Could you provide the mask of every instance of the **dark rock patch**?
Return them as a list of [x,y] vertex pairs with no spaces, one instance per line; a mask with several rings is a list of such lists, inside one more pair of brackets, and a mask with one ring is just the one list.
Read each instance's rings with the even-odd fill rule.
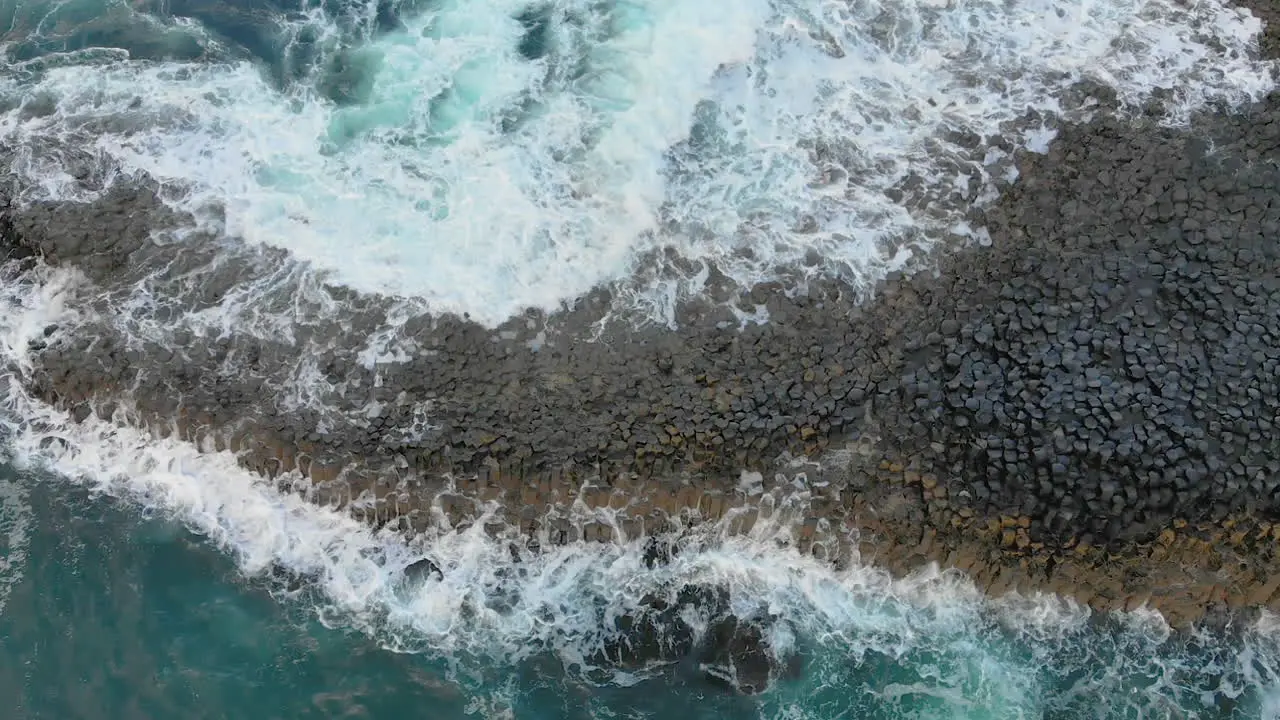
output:
[[1269,58],[1280,57],[1280,5],[1270,0],[1236,0],[1233,4],[1248,10],[1263,22],[1263,31],[1260,41],[1260,46],[1263,56]]
[[1280,362],[1280,207],[1272,190],[1280,180],[1274,161],[1280,142],[1274,97],[1240,115],[1203,117],[1190,132],[1134,127],[1113,119],[1065,129],[1046,156],[1022,156],[1023,179],[983,215],[994,240],[990,249],[942,258],[940,282],[900,281],[893,292],[912,295],[914,303],[897,308],[905,353],[896,382],[881,395],[877,427],[906,455],[947,480],[952,499],[965,497],[982,514],[1031,515],[1033,538],[1084,537],[1107,544],[1149,537],[1176,517],[1217,521],[1246,510],[1271,518],[1280,506],[1280,446],[1272,433],[1280,401],[1273,371]]
[[444,576],[442,570],[434,561],[429,558],[422,558],[405,567],[403,574],[404,578],[410,582],[422,582],[431,579],[442,580]]
[[776,621],[773,617],[745,619],[730,615],[715,622],[712,626],[700,660],[703,674],[708,681],[742,694],[756,694],[767,689],[772,679],[781,673],[766,635],[769,623]]
[[667,537],[652,536],[647,539],[643,555],[643,561],[647,568],[652,569],[669,564],[675,556],[679,555],[679,546],[677,542]]
[[[1075,537],[1102,544],[1149,538],[1176,517],[1217,520],[1237,512],[1274,513],[1280,500],[1275,434],[1280,356],[1280,207],[1274,199],[1280,126],[1275,96],[1235,114],[1205,113],[1181,131],[1111,117],[1064,128],[1047,155],[1020,155],[1021,181],[976,216],[991,234],[992,245],[939,254],[932,272],[890,277],[871,301],[835,282],[814,282],[802,293],[767,284],[725,296],[745,305],[764,304],[774,319],[767,325],[724,326],[721,308],[704,301],[687,304],[679,330],[614,323],[593,343],[580,339],[610,307],[610,291],[603,288],[556,316],[528,313],[493,331],[453,316],[414,319],[407,334],[419,349],[408,360],[369,367],[355,353],[385,321],[389,300],[328,289],[348,310],[338,319],[317,306],[301,314],[294,339],[186,328],[183,320],[192,310],[218,309],[237,282],[264,277],[281,262],[280,254],[208,239],[157,245],[149,233],[177,222],[146,185],[117,187],[96,204],[11,206],[4,216],[7,247],[82,268],[92,282],[85,295],[108,318],[142,285],[162,300],[147,317],[124,316],[50,337],[31,386],[71,407],[110,387],[135,387],[132,400],[145,418],[187,417],[200,428],[244,427],[251,444],[305,454],[328,472],[353,463],[371,471],[403,465],[432,477],[444,472],[475,473],[493,463],[527,478],[568,466],[662,478],[693,467],[707,483],[732,483],[742,468],[767,470],[780,452],[820,455],[832,440],[867,431],[881,436],[885,450],[944,480],[950,504],[984,515],[1031,516],[1030,537],[1055,542]],[[312,404],[286,408],[262,402],[263,392],[300,383],[298,357],[310,358],[323,380]],[[202,278],[194,292],[173,293],[159,267]],[[269,474],[295,466],[274,449],[256,468]],[[150,338],[137,330],[167,319],[166,336]],[[293,302],[287,283],[264,304]],[[429,404],[430,424],[414,413]]]
[[673,599],[653,595],[645,596],[637,610],[619,617],[614,625],[619,635],[608,643],[596,659],[600,663],[623,667],[642,667],[656,663],[675,663],[685,660],[696,660],[700,676],[713,685],[741,694],[754,694],[765,691],[772,681],[794,672],[799,659],[788,655],[781,662],[768,637],[771,627],[781,620],[762,609],[746,618],[731,613],[728,590],[720,587],[691,585],[680,588]]
[[[681,493],[686,472],[704,489],[730,490],[744,468],[769,472],[783,453],[817,456],[850,437],[876,437],[884,453],[935,479],[921,490],[933,523],[1017,517],[1026,525],[996,527],[1007,544],[1118,548],[1151,540],[1176,520],[1210,524],[1238,514],[1274,520],[1280,507],[1280,380],[1280,99],[1274,96],[1239,110],[1209,109],[1180,130],[1157,127],[1148,117],[1106,117],[1063,128],[1046,155],[1019,154],[1020,180],[970,219],[991,233],[990,247],[943,248],[909,274],[887,278],[873,293],[834,281],[812,281],[802,289],[773,282],[738,290],[718,281],[715,269],[662,261],[672,273],[709,272],[713,294],[680,306],[678,330],[616,322],[600,327],[616,289],[600,288],[552,316],[531,311],[490,330],[459,316],[413,317],[407,325],[408,358],[371,366],[360,354],[370,336],[387,325],[391,300],[318,284],[283,254],[216,237],[165,235],[186,221],[165,208],[158,188],[144,180],[118,184],[93,203],[6,203],[0,213],[0,257],[75,266],[88,278],[73,299],[98,312],[82,326],[63,328],[32,346],[37,366],[24,380],[32,390],[83,418],[115,401],[130,420],[158,426],[180,421],[184,437],[216,437],[266,476],[297,468],[314,479],[313,500],[340,504],[370,489],[380,502],[369,518],[381,524],[434,497],[446,473],[476,483],[499,466],[521,528],[532,525],[560,472],[588,475],[621,494],[624,474]],[[280,281],[260,299],[260,314],[292,317],[292,334],[204,327],[189,322],[193,312],[225,309],[238,284]],[[752,621],[735,621],[722,645],[754,669]],[[111,174],[80,154],[68,153],[72,174],[94,188]],[[623,634],[644,639],[677,621],[654,605],[659,620],[635,618]],[[770,323],[739,325],[722,302],[768,309]],[[659,656],[685,645],[619,645],[617,658]],[[645,560],[655,568],[670,559],[657,545]],[[926,515],[904,519],[917,540]],[[755,688],[754,670],[733,682]]]

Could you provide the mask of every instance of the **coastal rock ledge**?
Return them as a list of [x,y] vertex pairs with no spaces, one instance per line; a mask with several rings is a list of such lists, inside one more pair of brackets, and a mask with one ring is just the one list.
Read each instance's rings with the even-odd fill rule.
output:
[[[989,592],[1052,590],[1102,610],[1155,607],[1175,626],[1221,611],[1280,606],[1280,117],[1280,95],[1241,109],[1201,113],[1185,128],[1167,129],[1148,116],[1107,116],[1062,128],[1046,154],[1017,154],[1019,178],[995,203],[972,213],[992,237],[989,246],[950,247],[867,293],[833,282],[812,282],[796,293],[778,284],[738,290],[715,282],[708,298],[681,307],[679,330],[601,322],[610,307],[609,287],[550,317],[531,313],[490,330],[458,317],[415,317],[404,326],[418,349],[407,358],[371,365],[358,354],[395,306],[392,300],[321,287],[340,311],[300,310],[292,337],[197,328],[180,320],[225,302],[238,283],[271,275],[290,262],[281,253],[195,233],[164,235],[183,224],[146,180],[119,183],[92,203],[21,203],[22,188],[11,182],[0,224],[4,272],[16,282],[42,280],[53,266],[80,271],[67,296],[90,310],[30,346],[31,367],[11,368],[31,391],[84,421],[93,415],[237,452],[245,466],[374,522],[414,530],[436,522],[473,523],[492,500],[502,508],[497,518],[545,544],[640,537],[711,521],[736,534],[783,521],[797,547],[839,563],[871,562],[901,575],[933,562],[967,572]],[[300,359],[317,378],[312,403],[285,403],[271,393],[298,386]],[[739,327],[728,307],[767,307],[772,321]],[[143,285],[160,300],[144,307],[126,300]],[[90,186],[103,176],[87,169],[76,175]]]

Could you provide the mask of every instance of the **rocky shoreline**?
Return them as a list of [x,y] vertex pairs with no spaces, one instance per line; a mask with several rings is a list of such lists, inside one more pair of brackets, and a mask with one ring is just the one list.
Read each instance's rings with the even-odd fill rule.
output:
[[[1202,113],[1186,128],[1169,130],[1142,116],[1064,126],[1045,154],[1018,153],[1019,180],[972,218],[990,233],[990,245],[945,249],[909,276],[892,276],[871,294],[834,282],[809,281],[799,292],[776,283],[739,291],[711,275],[708,295],[679,309],[679,329],[641,327],[614,317],[607,287],[550,318],[532,312],[491,330],[459,317],[410,317],[401,331],[412,342],[371,362],[367,340],[393,325],[395,302],[313,284],[281,254],[220,238],[180,233],[184,220],[165,209],[153,183],[119,184],[99,201],[77,204],[7,204],[0,225],[8,265],[39,275],[41,264],[76,267],[85,278],[68,291],[88,311],[31,348],[37,366],[22,378],[33,392],[84,419],[91,413],[239,453],[245,467],[296,485],[318,502],[343,505],[372,522],[418,529],[440,518],[466,523],[478,515],[478,501],[500,501],[505,518],[543,543],[615,539],[672,529],[674,518],[724,522],[727,531],[747,532],[769,513],[761,497],[785,499],[796,542],[839,563],[859,559],[904,574],[932,562],[968,572],[988,592],[1051,590],[1103,610],[1153,606],[1178,626],[1218,610],[1280,605],[1280,462],[1278,370],[1280,347],[1280,95],[1245,109]],[[193,324],[189,318],[225,306],[238,285],[283,274],[275,308],[293,320],[289,333]],[[91,159],[68,153],[87,188],[104,181]],[[615,510],[616,520],[581,518],[583,508]],[[742,488],[742,472],[760,473],[758,493]],[[141,307],[133,294],[141,284],[159,301]],[[805,472],[796,497],[786,497],[798,471]],[[768,323],[742,322],[767,312]],[[1263,48],[1276,50],[1271,28]]]

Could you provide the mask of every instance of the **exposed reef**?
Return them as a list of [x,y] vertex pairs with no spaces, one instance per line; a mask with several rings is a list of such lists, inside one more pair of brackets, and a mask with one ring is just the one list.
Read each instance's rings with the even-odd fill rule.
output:
[[[972,218],[989,232],[990,244],[943,248],[908,275],[890,277],[871,293],[830,281],[736,289],[712,273],[707,297],[681,305],[677,330],[611,319],[611,290],[603,287],[559,314],[520,316],[493,330],[454,316],[397,319],[395,301],[324,286],[280,253],[193,231],[158,199],[159,189],[145,180],[118,183],[92,203],[8,203],[2,215],[0,259],[36,278],[46,266],[75,267],[83,276],[66,290],[80,313],[30,346],[34,367],[19,370],[29,389],[83,420],[93,413],[239,452],[245,466],[286,482],[304,475],[315,501],[347,505],[373,522],[416,528],[439,517],[466,523],[483,500],[503,500],[507,521],[550,543],[667,531],[682,513],[749,531],[803,467],[802,500],[789,507],[799,545],[837,561],[870,560],[902,573],[931,561],[969,571],[989,591],[1053,589],[1105,610],[1152,604],[1178,624],[1214,608],[1280,604],[1280,564],[1275,556],[1280,485],[1280,95],[1241,109],[1203,111],[1186,128],[1166,129],[1150,118],[1109,115],[1062,128],[1046,154],[1018,153],[1019,180]],[[275,280],[256,317],[288,317],[287,332],[262,326],[224,327],[208,319],[237,301],[237,287]],[[621,524],[571,522],[560,510],[576,505],[620,510]],[[93,159],[68,149],[67,166],[90,189],[105,180]],[[369,342],[395,323],[406,342],[379,352]],[[768,313],[767,323],[743,322],[733,309]],[[759,472],[759,489],[742,488],[742,471]]]

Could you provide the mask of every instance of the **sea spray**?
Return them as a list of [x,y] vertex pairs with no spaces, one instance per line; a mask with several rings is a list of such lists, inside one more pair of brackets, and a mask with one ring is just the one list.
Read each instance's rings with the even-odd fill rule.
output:
[[[484,13],[405,17],[403,26],[354,30],[319,12],[283,23],[353,34],[369,75],[357,96],[326,97],[324,77],[305,73],[287,82],[246,62],[142,62],[119,51],[77,50],[5,68],[5,138],[17,147],[30,198],[92,194],[50,148],[92,147],[114,172],[146,171],[164,185],[165,197],[216,230],[279,246],[353,287],[419,296],[405,311],[455,309],[492,324],[528,304],[549,307],[629,270],[632,259],[666,243],[693,259],[717,258],[739,283],[771,277],[777,266],[811,255],[856,279],[898,259],[892,240],[915,232],[964,231],[944,202],[937,216],[884,194],[916,176],[966,200],[979,196],[985,166],[968,155],[973,140],[995,132],[1021,143],[1024,127],[1007,128],[1029,107],[1051,115],[1065,110],[1052,94],[1084,76],[1115,89],[1122,104],[1140,105],[1154,87],[1170,89],[1167,121],[1175,123],[1209,98],[1238,102],[1271,87],[1261,66],[1246,59],[1258,23],[1216,4],[997,5],[959,2],[807,7],[743,3],[715,18],[731,29],[699,47],[661,46],[696,55],[703,74],[683,73],[650,42],[702,35],[703,6],[653,3],[586,16],[571,2],[558,7],[542,51],[521,53],[529,27],[515,20],[524,4],[491,4]],[[616,543],[529,547],[513,527],[493,538],[480,524],[408,538],[311,504],[240,468],[232,457],[90,417],[80,424],[29,395],[30,343],[73,330],[95,310],[65,302],[72,287],[89,292],[75,271],[42,268],[1,282],[0,347],[5,447],[29,472],[24,482],[80,486],[181,522],[235,559],[246,583],[264,582],[282,602],[305,604],[335,630],[356,628],[385,648],[446,662],[476,699],[476,711],[501,715],[527,687],[512,668],[568,669],[568,682],[606,692],[633,687],[641,704],[659,676],[690,670],[677,663],[620,672],[592,660],[618,633],[616,621],[651,596],[700,585],[726,588],[734,611],[776,613],[769,644],[803,656],[803,673],[777,681],[758,706],[761,717],[1274,717],[1279,656],[1273,617],[1230,633],[1173,634],[1149,610],[1105,619],[1052,597],[984,599],[961,574],[928,568],[901,580],[857,562],[842,571],[784,546],[785,528],[761,526],[751,537],[725,537],[712,526],[682,539],[683,552],[659,568],[646,565],[644,542],[620,534]],[[233,329],[267,297],[319,285],[289,269],[184,322]],[[369,344],[368,361],[399,352],[385,327]],[[655,102],[654,87],[683,82],[673,112]],[[409,583],[404,571],[426,557],[442,571]],[[657,299],[640,288],[658,318],[675,293],[662,283]],[[416,77],[440,89],[418,108]],[[509,673],[496,693],[473,679]],[[1052,122],[1029,130],[1033,145],[1052,133]],[[10,516],[26,518],[21,485]],[[583,701],[610,717],[601,694]],[[477,175],[434,177],[434,166]],[[591,72],[565,73],[566,58]]]
[[[592,662],[617,632],[615,619],[637,609],[644,596],[696,585],[726,588],[736,613],[763,606],[782,619],[770,641],[803,657],[803,673],[777,683],[762,703],[803,703],[802,717],[831,717],[836,708],[855,708],[860,716],[885,718],[984,713],[991,717],[1178,717],[1222,717],[1220,706],[1263,708],[1280,683],[1280,638],[1269,615],[1233,635],[1172,634],[1155,613],[1141,611],[1100,624],[1072,602],[1045,596],[986,600],[962,574],[927,568],[901,579],[857,562],[844,570],[781,545],[786,528],[762,523],[750,536],[731,536],[709,527],[685,536],[671,561],[651,568],[641,538],[530,549],[514,528],[493,537],[482,523],[410,537],[372,528],[341,512],[313,505],[240,468],[231,454],[200,452],[192,445],[92,418],[80,423],[28,396],[18,380],[25,343],[34,332],[59,320],[57,283],[7,283],[0,339],[8,364],[3,417],[12,458],[27,468],[29,482],[75,483],[178,520],[234,558],[245,577],[268,581],[282,602],[306,602],[332,628],[358,628],[390,649],[450,661],[462,683],[472,662],[516,665],[553,657],[578,682],[605,687],[625,687],[682,667],[660,666],[619,675]],[[442,570],[408,584],[404,568],[425,557]]]
[[[1216,1],[1184,5],[1163,0],[1014,4],[973,0],[831,4],[783,0],[752,0],[714,7],[694,0],[618,3],[491,1],[396,6],[395,22],[377,23],[371,1],[334,16],[316,8],[275,18],[279,36],[315,55],[304,71],[271,70],[288,59],[144,62],[128,56],[43,55],[8,68],[0,85],[9,111],[0,120],[0,135],[23,152],[26,198],[83,198],[92,193],[67,169],[57,145],[90,147],[117,178],[145,172],[166,187],[166,197],[213,232],[286,249],[317,272],[359,290],[400,295],[416,310],[459,312],[492,326],[530,306],[552,311],[602,283],[626,280],[667,247],[685,262],[711,262],[741,286],[768,280],[798,266],[864,284],[941,237],[973,234],[965,216],[972,202],[990,196],[989,171],[1006,174],[1009,148],[1041,144],[1060,117],[1080,119],[1101,106],[1083,95],[1066,102],[1066,90],[1086,80],[1124,109],[1141,109],[1156,90],[1163,96],[1165,121],[1177,124],[1208,101],[1243,103],[1273,86],[1267,64],[1251,59],[1259,22]],[[658,322],[673,323],[672,305],[706,278],[672,267],[619,294]],[[285,273],[227,297],[228,312],[253,312],[241,297],[287,293],[297,279]],[[191,19],[142,16],[136,22],[169,24],[218,48]],[[350,73],[351,96],[334,97],[332,72]]]

